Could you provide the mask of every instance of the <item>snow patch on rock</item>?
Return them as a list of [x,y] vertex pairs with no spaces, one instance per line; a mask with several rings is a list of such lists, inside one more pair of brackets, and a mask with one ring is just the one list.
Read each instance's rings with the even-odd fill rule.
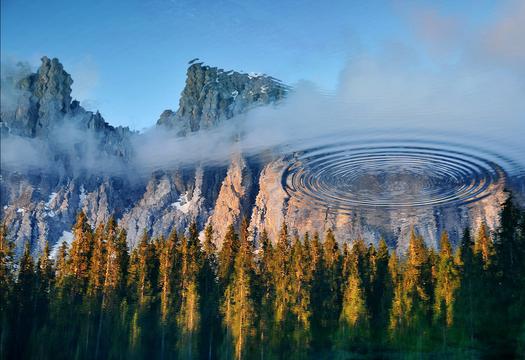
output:
[[50,208],[52,203],[53,203],[57,196],[58,195],[57,192],[52,192],[50,195],[48,200],[45,205],[46,208]]
[[186,214],[189,212],[190,208],[190,202],[188,199],[188,192],[184,192],[186,193],[181,194],[177,201],[171,204],[171,206],[176,208],[178,210]]
[[83,205],[85,203],[87,196],[85,189],[83,185],[81,185],[80,188],[79,200],[81,205]]

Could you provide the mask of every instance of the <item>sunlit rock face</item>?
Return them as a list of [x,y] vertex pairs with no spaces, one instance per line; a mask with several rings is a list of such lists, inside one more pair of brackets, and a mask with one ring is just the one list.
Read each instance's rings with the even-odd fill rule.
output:
[[237,229],[241,224],[243,217],[249,218],[253,204],[252,197],[254,189],[254,176],[253,171],[242,156],[238,155],[233,158],[221,187],[211,215],[208,220],[207,223],[212,225],[214,230],[214,240],[218,246],[221,246],[229,225],[233,224]]

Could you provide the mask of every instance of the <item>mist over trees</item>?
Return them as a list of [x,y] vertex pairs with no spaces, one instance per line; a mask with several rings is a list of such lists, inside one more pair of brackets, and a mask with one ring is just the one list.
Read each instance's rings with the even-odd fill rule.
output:
[[114,218],[94,229],[90,227],[84,214],[80,213],[73,229],[74,239],[70,246],[60,243],[56,258],[52,259],[48,245],[37,259],[32,258],[28,244],[19,260],[15,260],[11,241],[4,225],[0,229],[0,358],[82,358],[283,359],[372,357],[393,357],[404,354],[467,357],[489,356],[516,357],[525,354],[525,212],[517,208],[510,197],[502,208],[499,228],[491,234],[483,223],[476,229],[466,229],[460,245],[454,250],[446,233],[442,233],[439,249],[428,249],[423,238],[413,231],[405,255],[390,251],[383,240],[376,247],[358,239],[351,245],[339,245],[331,229],[325,234],[305,234],[299,239],[284,223],[277,239],[270,239],[264,231],[256,247],[251,240],[246,220],[238,230],[229,226],[220,251],[214,246],[212,226],[207,226],[201,240],[196,225],[192,224],[183,235],[173,231],[167,238],[150,238],[145,231],[136,249],[128,250],[125,231],[119,228]]

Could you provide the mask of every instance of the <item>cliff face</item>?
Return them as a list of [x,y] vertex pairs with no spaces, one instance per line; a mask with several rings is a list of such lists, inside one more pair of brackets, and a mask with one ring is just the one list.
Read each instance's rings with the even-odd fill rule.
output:
[[[282,174],[288,163],[282,158],[263,160],[238,153],[233,155],[229,165],[201,165],[157,171],[148,176],[135,176],[133,165],[134,150],[132,139],[141,135],[120,127],[115,128],[106,123],[100,114],[87,111],[71,98],[72,79],[57,60],[44,57],[38,70],[11,81],[17,95],[13,104],[3,107],[1,116],[2,142],[22,141],[21,144],[38,144],[40,167],[20,168],[3,154],[0,186],[1,204],[0,213],[20,251],[27,240],[37,253],[47,239],[53,247],[58,241],[71,241],[71,227],[79,210],[84,210],[93,226],[107,221],[112,214],[127,231],[130,246],[134,246],[145,229],[153,236],[166,235],[173,229],[183,232],[193,220],[202,229],[207,224],[212,224],[215,230],[215,239],[219,247],[229,223],[239,226],[243,217],[248,218],[255,242],[263,228],[275,239],[283,222],[300,231],[322,232],[335,227],[339,241],[350,241],[359,237],[375,243],[381,235],[386,237],[392,247],[405,248],[408,231],[412,225],[434,246],[437,242],[437,235],[445,228],[451,232],[451,239],[456,239],[467,224],[476,224],[483,220],[492,226],[496,224],[499,205],[504,199],[503,184],[495,184],[493,195],[469,207],[454,209],[436,209],[420,213],[402,213],[398,211],[339,213],[312,208],[289,196],[282,186]],[[188,70],[188,76],[177,111],[165,110],[156,125],[158,131],[174,131],[181,137],[214,126],[254,107],[277,102],[285,97],[288,88],[271,77],[230,72],[200,64],[192,64]]]
[[41,65],[37,73],[28,76],[22,79],[16,84],[22,95],[19,99],[17,108],[12,117],[2,117],[3,122],[7,124],[13,133],[25,136],[34,137],[45,135],[50,128],[55,125],[54,122],[60,119],[71,110],[71,86],[73,82],[70,75],[64,71],[63,67],[56,58],[52,60],[43,56]]
[[213,226],[214,232],[214,239],[218,246],[221,246],[229,224],[234,224],[234,226],[239,227],[243,217],[249,218],[251,214],[253,202],[251,196],[254,190],[254,175],[252,170],[244,158],[240,155],[236,155],[232,160],[231,164],[223,181],[212,213],[207,222]]

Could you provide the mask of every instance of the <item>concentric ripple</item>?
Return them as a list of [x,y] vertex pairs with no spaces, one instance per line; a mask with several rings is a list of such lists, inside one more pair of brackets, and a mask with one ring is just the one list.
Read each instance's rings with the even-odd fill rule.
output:
[[479,150],[455,144],[407,141],[381,141],[364,143],[340,142],[320,146],[295,153],[290,164],[283,174],[282,183],[288,194],[313,206],[342,211],[349,211],[359,208],[414,208],[444,206],[458,206],[475,202],[491,194],[494,190],[496,184],[502,184],[505,179],[505,170],[488,155]]

